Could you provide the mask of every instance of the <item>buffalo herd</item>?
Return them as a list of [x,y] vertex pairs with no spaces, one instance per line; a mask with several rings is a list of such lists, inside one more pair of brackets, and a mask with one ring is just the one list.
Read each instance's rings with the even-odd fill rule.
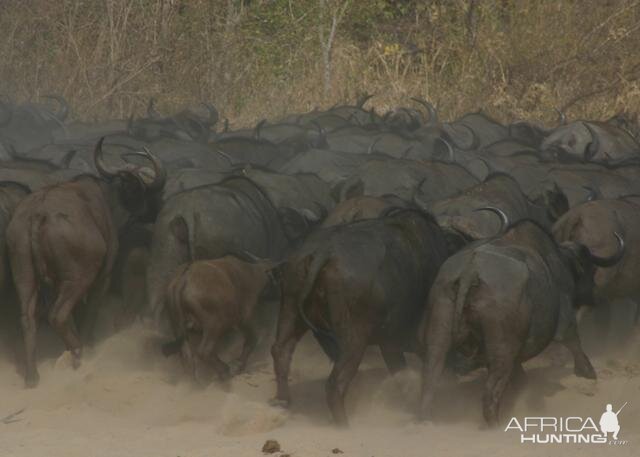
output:
[[[423,364],[419,418],[438,420],[432,405],[445,369],[459,374],[487,368],[482,411],[489,426],[498,423],[501,397],[510,382],[524,373],[522,364],[556,341],[572,353],[575,375],[595,380],[596,373],[580,342],[577,313],[581,306],[594,308],[604,339],[611,311],[620,300],[640,301],[640,144],[635,135],[639,127],[624,114],[604,121],[568,120],[562,113],[553,127],[534,121],[498,122],[480,110],[446,122],[428,101],[413,97],[403,106],[378,114],[366,94],[355,102],[259,122],[254,128],[231,130],[212,104],[202,103],[173,114],[160,114],[151,100],[144,117],[95,122],[68,120],[70,109],[63,97],[49,96],[25,103],[0,102],[0,282],[4,300],[3,329],[13,328],[23,355],[16,364],[29,388],[40,381],[37,367],[38,325],[49,324],[62,340],[76,369],[81,363],[83,344],[93,344],[106,297],[117,297],[123,304],[114,318],[122,326],[143,318],[165,335],[164,355],[177,354],[196,383],[226,379],[245,369],[265,327],[276,325],[271,349],[277,386],[273,405],[290,405],[289,374],[295,346],[309,330],[334,365],[326,383],[327,404],[336,423],[346,425],[345,396],[368,346],[377,345],[391,374],[406,368],[405,353],[417,353]],[[221,343],[232,329],[240,332],[244,342],[239,359],[228,364],[219,357]],[[268,309],[264,303],[276,301],[280,308]]]

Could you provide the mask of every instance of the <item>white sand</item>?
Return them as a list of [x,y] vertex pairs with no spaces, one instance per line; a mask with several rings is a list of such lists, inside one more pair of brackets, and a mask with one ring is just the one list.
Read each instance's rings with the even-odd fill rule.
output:
[[[527,364],[528,381],[526,387],[508,394],[502,414],[504,424],[497,430],[485,430],[481,416],[482,374],[455,385],[452,377],[437,398],[438,411],[436,424],[416,424],[413,414],[418,396],[419,379],[416,360],[412,360],[413,370],[390,379],[375,348],[370,351],[350,391],[349,406],[352,427],[342,431],[331,426],[324,400],[324,382],[331,366],[311,339],[304,339],[294,358],[291,386],[294,404],[290,413],[266,404],[276,389],[270,358],[265,354],[255,357],[249,373],[235,378],[227,390],[216,383],[203,390],[195,388],[183,377],[178,359],[165,359],[157,353],[158,339],[140,325],[111,337],[87,354],[81,368],[73,372],[66,357],[43,359],[40,363],[41,384],[34,390],[26,390],[13,362],[6,357],[0,358],[0,417],[25,407],[21,422],[0,425],[0,456],[49,457],[99,457],[132,456],[175,457],[260,456],[264,440],[277,439],[285,453],[298,457],[331,456],[334,448],[342,450],[345,456],[380,457],[481,456],[640,456],[640,337],[635,337],[623,350],[593,359],[600,379],[595,383],[573,377],[571,365],[559,366],[549,354]],[[626,446],[590,445],[521,445],[517,434],[502,431],[511,415],[592,416],[597,420],[609,401],[616,407],[628,400],[629,404],[620,416],[621,438],[630,441]]]

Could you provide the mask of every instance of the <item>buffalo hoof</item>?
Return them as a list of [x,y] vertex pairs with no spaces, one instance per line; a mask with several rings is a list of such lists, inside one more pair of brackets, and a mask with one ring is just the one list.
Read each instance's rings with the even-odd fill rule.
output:
[[36,388],[39,383],[40,378],[38,373],[36,372],[34,373],[26,376],[25,379],[25,387],[29,389]]
[[284,409],[288,409],[290,406],[290,400],[284,400],[276,398],[273,398],[269,400],[269,405],[275,407],[283,408]]
[[588,360],[584,363],[576,363],[574,368],[574,372],[576,376],[584,378],[593,380],[597,379],[597,375],[594,368]]

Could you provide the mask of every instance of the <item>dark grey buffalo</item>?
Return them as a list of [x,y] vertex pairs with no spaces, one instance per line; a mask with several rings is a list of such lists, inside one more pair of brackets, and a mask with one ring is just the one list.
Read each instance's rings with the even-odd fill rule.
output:
[[312,224],[319,222],[325,211],[312,200],[303,208],[277,207],[269,197],[269,192],[277,193],[277,187],[273,186],[268,190],[245,176],[232,176],[216,184],[198,187],[178,193],[167,200],[159,214],[154,229],[147,280],[151,310],[158,318],[162,310],[162,296],[171,273],[180,265],[189,261],[218,258],[229,254],[247,252],[259,257],[270,259],[279,259],[283,257],[288,247],[310,229]]
[[276,340],[272,348],[277,384],[276,402],[287,405],[290,399],[288,378],[291,360],[296,344],[310,328],[325,351],[335,362],[326,385],[327,401],[334,419],[339,424],[346,425],[347,421],[344,405],[346,393],[368,345],[375,344],[380,346],[387,366],[393,373],[405,365],[403,352],[415,349],[413,337],[422,312],[422,304],[439,267],[447,255],[445,236],[431,216],[416,210],[391,211],[384,217],[323,229],[310,236],[303,245],[290,255],[282,267],[282,294]]
[[485,239],[498,232],[501,222],[493,215],[487,212],[478,212],[477,208],[489,206],[498,207],[513,221],[530,218],[536,221],[543,226],[550,229],[554,221],[569,209],[567,199],[559,188],[550,189],[539,202],[533,202],[524,195],[515,179],[505,173],[493,173],[484,182],[465,191],[459,195],[435,202],[430,208],[440,225],[458,231],[471,240]]
[[69,107],[62,97],[54,96],[45,97],[59,102],[59,109],[55,110],[44,104],[27,102],[20,105],[16,105],[0,102],[0,138],[12,144],[19,153],[26,152],[51,142],[56,138],[65,136],[65,127],[64,122],[69,112]]
[[611,123],[588,121],[577,121],[558,128],[543,141],[541,149],[562,161],[596,162],[605,163],[618,163],[623,161],[640,159],[640,146],[633,136],[623,129]]
[[311,149],[293,157],[277,170],[282,173],[288,174],[309,173],[314,174],[326,182],[333,186],[345,180],[351,176],[360,165],[373,158],[381,158],[377,156],[372,157],[368,155],[360,154],[354,154],[329,150],[323,150]]
[[475,243],[451,257],[443,264],[430,292],[420,333],[424,352],[424,358],[421,414],[424,419],[432,417],[432,405],[448,354],[453,350],[466,366],[488,366],[488,375],[483,400],[483,415],[490,426],[497,423],[501,396],[513,376],[523,372],[522,363],[540,353],[554,339],[561,341],[574,355],[576,375],[593,379],[597,375],[581,347],[577,331],[575,311],[577,306],[593,304],[594,273],[597,267],[612,266],[620,260],[624,251],[624,243],[619,235],[609,234],[620,243],[612,256],[604,258],[595,256],[582,244],[575,242],[557,243],[548,231],[531,220],[521,220],[508,227],[505,233],[489,241]]
[[416,201],[421,207],[426,208],[432,202],[456,195],[480,182],[464,168],[458,165],[440,162],[418,162],[410,160],[392,159],[376,159],[364,163],[341,185],[339,193],[341,201],[355,196],[364,195],[373,196],[394,195],[406,201]]

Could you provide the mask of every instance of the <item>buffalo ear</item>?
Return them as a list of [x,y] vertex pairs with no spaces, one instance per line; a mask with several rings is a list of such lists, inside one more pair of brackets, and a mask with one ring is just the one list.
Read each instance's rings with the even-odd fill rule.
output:
[[458,230],[451,228],[445,228],[443,230],[447,244],[447,248],[449,255],[452,255],[459,251],[463,248],[468,244],[474,240],[471,237],[464,233]]
[[560,187],[555,182],[552,190],[545,190],[542,197],[544,206],[546,206],[549,219],[552,221],[556,221],[564,214],[568,211],[570,207],[568,199]]
[[590,262],[588,250],[582,245],[575,242],[567,241],[559,244],[559,252],[564,261],[564,263],[570,267],[573,275],[576,279],[582,276],[588,269]]
[[118,173],[118,193],[122,204],[129,212],[134,213],[142,209],[144,205],[145,193],[146,188],[144,182],[137,176],[131,173]]

